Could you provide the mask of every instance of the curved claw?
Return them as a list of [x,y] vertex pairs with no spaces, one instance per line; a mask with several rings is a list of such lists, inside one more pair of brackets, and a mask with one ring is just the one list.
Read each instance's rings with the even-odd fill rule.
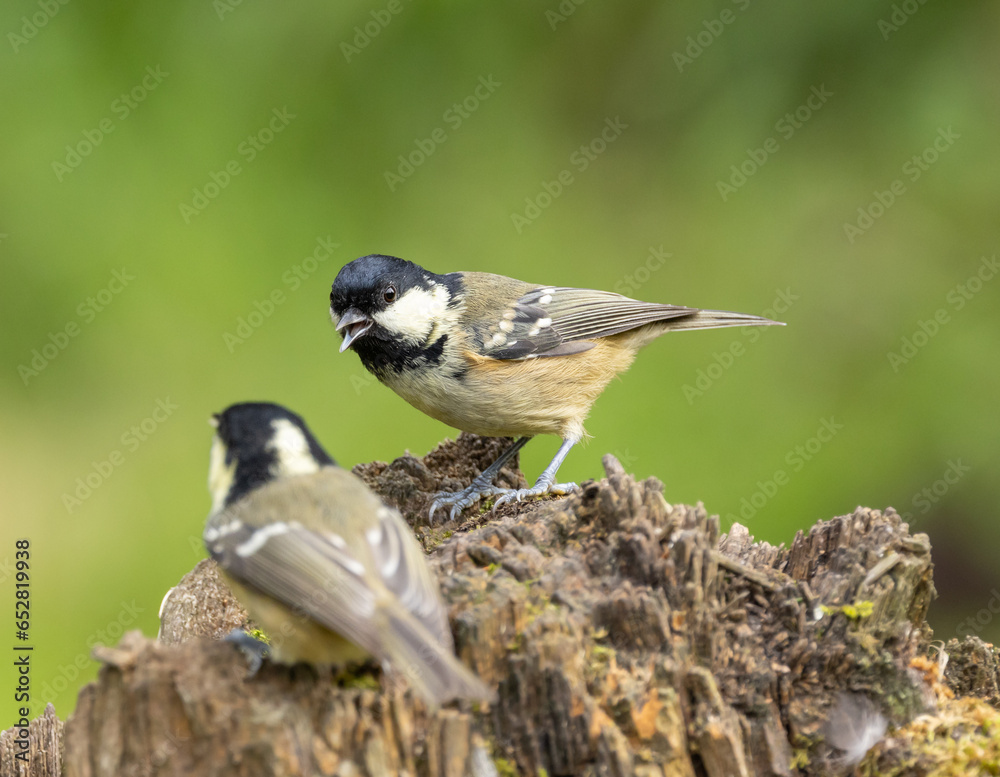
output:
[[438,492],[430,506],[428,520],[433,523],[433,516],[438,509],[445,506],[451,506],[449,513],[449,520],[453,521],[460,516],[463,510],[482,499],[504,491],[493,486],[475,482],[461,492]]
[[497,489],[500,493],[493,506],[494,511],[501,505],[513,501],[522,502],[525,498],[547,495],[545,494],[565,495],[580,488],[576,483],[564,483],[560,484],[536,484],[533,488],[515,489]]
[[497,498],[492,508],[494,511],[500,506],[511,501],[522,501],[527,498],[549,494],[565,495],[580,488],[576,483],[547,484],[542,482],[530,488],[518,489],[507,489],[475,482],[461,492],[440,492],[436,494],[429,510],[428,520],[432,523],[435,514],[440,507],[451,506],[448,521],[455,521],[464,509],[487,497],[496,496]]

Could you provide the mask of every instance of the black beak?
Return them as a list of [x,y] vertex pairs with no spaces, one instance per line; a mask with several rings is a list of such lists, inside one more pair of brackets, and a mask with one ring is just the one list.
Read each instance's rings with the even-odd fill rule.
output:
[[364,336],[371,327],[374,322],[355,308],[348,308],[340,318],[335,329],[343,335],[343,341],[339,351],[342,352],[351,346],[356,339]]

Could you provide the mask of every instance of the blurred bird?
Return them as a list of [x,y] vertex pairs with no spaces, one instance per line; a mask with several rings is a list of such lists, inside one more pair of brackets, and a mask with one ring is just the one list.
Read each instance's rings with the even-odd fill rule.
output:
[[374,656],[401,673],[431,705],[457,698],[490,699],[494,694],[455,658],[446,611],[421,549],[401,515],[385,505],[355,475],[338,467],[297,415],[278,405],[266,403],[235,404],[212,418],[217,431],[211,448],[209,486],[213,502],[203,538],[229,587],[262,629],[273,637],[271,653],[281,663],[341,664]]
[[[476,272],[432,273],[417,265],[392,256],[370,255],[352,261],[339,271],[331,291],[331,315],[343,339],[340,351],[352,347],[368,370],[417,409],[451,426],[480,435],[520,438],[462,492],[437,494],[429,513],[451,504],[451,518],[483,497],[497,496],[496,507],[506,501],[551,493],[564,494],[578,487],[572,483],[556,483],[556,473],[571,448],[585,435],[583,423],[593,403],[614,376],[628,368],[640,348],[667,331],[780,323],[759,316],[637,301],[612,292],[531,284],[503,276]],[[501,489],[492,484],[502,467],[536,434],[555,434],[562,438],[562,446],[531,489]]]

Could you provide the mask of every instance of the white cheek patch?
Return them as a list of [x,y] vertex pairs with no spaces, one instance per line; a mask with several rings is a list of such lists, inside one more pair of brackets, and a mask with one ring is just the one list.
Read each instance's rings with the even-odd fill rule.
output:
[[412,288],[384,310],[372,315],[375,322],[388,331],[416,344],[425,342],[437,323],[446,315],[449,295],[446,288],[435,284],[429,289],[417,287]]
[[226,449],[219,437],[215,436],[211,447],[208,486],[212,500],[211,512],[216,513],[222,509],[234,478],[235,470],[235,462],[227,467],[225,463]]
[[279,419],[272,422],[272,427],[275,433],[270,444],[271,449],[277,453],[277,470],[276,475],[281,476],[310,474],[316,472],[321,468],[310,452],[308,442],[301,429],[286,419]]

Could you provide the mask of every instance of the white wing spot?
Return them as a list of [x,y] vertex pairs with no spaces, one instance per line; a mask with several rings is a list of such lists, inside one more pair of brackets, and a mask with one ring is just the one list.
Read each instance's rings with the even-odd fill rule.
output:
[[546,305],[551,302],[553,298],[551,294],[542,295],[538,301],[540,305]]
[[366,530],[365,534],[366,538],[370,545],[374,546],[378,545],[382,542],[383,532],[381,525],[376,525]]
[[516,311],[513,309],[508,309],[502,314],[502,318],[506,320],[510,320],[514,319],[516,315]]
[[267,542],[272,538],[288,532],[289,528],[287,524],[283,522],[277,522],[266,526],[255,531],[248,540],[237,547],[236,550],[237,555],[244,557],[249,556],[258,551]]
[[501,332],[509,333],[513,330],[514,326],[512,321],[504,319],[499,322],[499,328]]
[[489,343],[491,347],[502,345],[506,342],[507,339],[505,334],[499,332],[494,335]]
[[339,557],[342,566],[353,574],[358,577],[363,577],[365,573],[365,567],[356,559],[348,555],[344,555]]
[[210,526],[206,528],[203,534],[203,539],[207,542],[212,542],[236,531],[242,527],[242,522],[237,519],[234,519],[224,524],[217,526]]
[[552,322],[552,319],[547,317],[548,318],[542,318],[537,321],[537,326],[540,328],[545,328],[550,326]]

